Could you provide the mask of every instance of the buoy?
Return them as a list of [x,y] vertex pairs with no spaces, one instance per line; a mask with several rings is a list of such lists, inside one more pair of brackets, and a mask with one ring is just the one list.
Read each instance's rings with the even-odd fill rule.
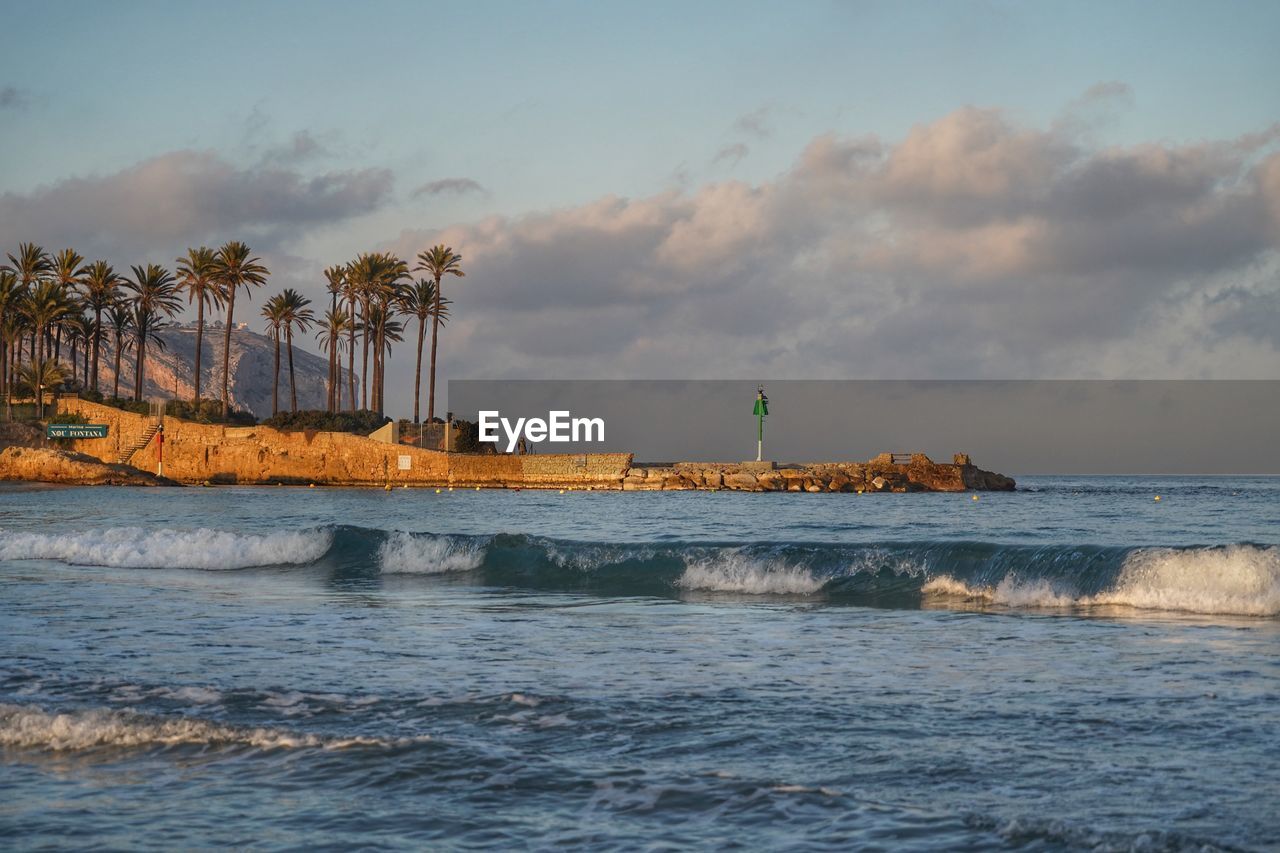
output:
[[564,494],[566,490],[562,489],[558,491],[560,494]]
[[452,486],[450,486],[449,488],[448,486],[448,491],[452,492],[454,490]]
[[402,489],[408,489],[409,487],[407,483],[403,485],[402,484]]
[[481,487],[477,486],[475,487],[475,491],[480,491],[481,489]]
[[1161,499],[1162,498],[1158,495],[1155,495],[1154,500],[1155,502],[1159,502]]
[[390,484],[389,483],[384,486],[384,490],[388,492],[392,490],[392,488]]
[[436,494],[439,494],[443,491],[439,488],[436,488],[435,491]]
[[310,483],[309,486],[309,488],[315,488],[315,483]]
[[979,496],[975,493],[972,497],[973,502],[974,501],[978,501],[979,500]]

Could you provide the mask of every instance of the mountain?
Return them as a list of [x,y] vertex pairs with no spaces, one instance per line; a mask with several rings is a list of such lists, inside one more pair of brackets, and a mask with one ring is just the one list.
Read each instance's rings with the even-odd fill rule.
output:
[[[274,341],[246,328],[235,328],[231,336],[229,394],[233,407],[248,410],[261,419],[271,415]],[[184,325],[165,328],[158,333],[165,344],[163,350],[153,345],[148,347],[144,396],[191,399],[193,392],[196,329]],[[326,405],[328,366],[327,358],[303,350],[295,338],[294,361],[299,409],[324,409]],[[221,398],[221,361],[225,329],[207,325],[203,341],[201,395],[207,399]],[[110,396],[114,381],[112,348],[105,336],[100,361],[99,390]],[[278,407],[286,412],[290,407],[287,348],[282,342]],[[132,395],[134,368],[132,354],[127,352],[122,359],[120,393],[124,398]]]

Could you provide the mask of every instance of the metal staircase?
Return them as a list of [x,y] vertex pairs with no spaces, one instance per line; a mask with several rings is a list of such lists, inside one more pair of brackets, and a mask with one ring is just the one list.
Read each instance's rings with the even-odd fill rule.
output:
[[142,437],[120,453],[117,460],[118,464],[129,464],[136,453],[148,445],[160,429],[162,423],[165,406],[165,401],[151,401],[151,420]]

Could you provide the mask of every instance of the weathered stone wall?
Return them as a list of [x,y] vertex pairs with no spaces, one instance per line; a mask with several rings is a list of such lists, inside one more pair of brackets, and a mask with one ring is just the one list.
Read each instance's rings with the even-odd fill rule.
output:
[[837,492],[881,492],[995,490],[1012,490],[1015,485],[1012,479],[977,468],[971,464],[935,463],[923,454],[913,454],[907,463],[894,464],[891,454],[882,454],[867,463],[846,462],[817,464],[760,470],[751,465],[680,463],[670,467],[631,468],[623,482],[623,490],[646,490],[723,489],[747,491]]
[[[961,453],[953,463],[936,463],[923,454],[912,454],[908,462],[894,463],[892,454],[883,454],[866,463],[850,462],[826,463],[772,470],[737,464],[682,462],[670,467],[632,468],[632,455],[620,453],[586,454],[487,455],[453,454],[378,441],[344,433],[306,431],[283,432],[265,427],[230,427],[206,425],[165,418],[164,474],[181,482],[227,484],[286,483],[332,485],[402,485],[507,488],[580,488],[645,490],[722,489],[753,491],[835,492],[871,492],[1012,490],[1014,480],[976,467]],[[108,438],[74,441],[75,450],[114,463],[121,452],[145,435],[150,418],[75,398],[58,401],[58,411],[79,413],[92,422],[109,424]],[[131,459],[133,466],[155,472],[159,445],[154,439]]]
[[[164,475],[185,483],[244,484],[278,483],[345,485],[400,485],[559,488],[619,488],[631,461],[631,454],[550,454],[534,456],[491,456],[447,453],[381,442],[345,433],[308,431],[284,432],[265,427],[229,427],[198,424],[169,417],[164,420]],[[146,435],[149,418],[76,398],[59,401],[59,411],[79,413],[91,422],[109,424],[108,438],[74,441],[75,450],[114,463],[121,451]],[[159,444],[155,438],[132,458],[133,466],[154,471],[159,460]]]

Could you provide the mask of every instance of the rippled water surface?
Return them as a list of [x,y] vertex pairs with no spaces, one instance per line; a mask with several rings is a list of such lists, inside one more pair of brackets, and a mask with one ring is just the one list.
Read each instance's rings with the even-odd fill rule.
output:
[[0,487],[0,836],[7,847],[545,847],[564,844],[599,849],[703,846],[922,849],[1280,849],[1280,480],[1026,478],[1015,494],[915,495],[375,491],[289,488],[148,490]]

